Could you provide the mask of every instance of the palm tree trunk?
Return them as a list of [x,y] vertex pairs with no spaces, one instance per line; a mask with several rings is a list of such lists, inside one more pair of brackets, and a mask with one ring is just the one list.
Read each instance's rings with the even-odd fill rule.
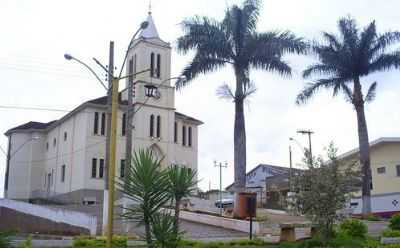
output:
[[174,224],[175,234],[177,235],[179,231],[179,222],[180,206],[180,200],[176,200],[175,203],[175,209]]
[[246,133],[245,128],[244,105],[244,99],[243,84],[247,81],[246,75],[244,70],[238,69],[235,68],[236,84],[235,101],[235,112],[234,135],[234,173],[235,185],[234,183],[235,194],[234,215],[238,217],[238,198],[238,193],[243,192],[246,186]]
[[144,218],[145,234],[146,242],[148,246],[148,247],[152,247],[151,228],[150,230],[150,220],[146,215]]
[[354,89],[353,102],[357,115],[358,131],[359,141],[360,163],[362,167],[362,214],[365,215],[371,213],[371,183],[372,176],[371,176],[370,153],[369,140],[366,120],[365,115],[363,95],[362,96],[361,85],[358,78],[354,83]]

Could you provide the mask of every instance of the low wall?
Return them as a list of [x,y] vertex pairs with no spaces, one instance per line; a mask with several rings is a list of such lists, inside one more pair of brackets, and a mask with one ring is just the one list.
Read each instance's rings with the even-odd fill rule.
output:
[[[204,214],[195,213],[186,211],[181,211],[180,214],[180,218],[184,220],[215,226],[222,227],[228,229],[240,231],[249,233],[250,227],[250,222],[245,220],[241,220],[222,217],[215,216]],[[254,221],[253,224],[253,232],[254,234],[258,234],[261,232],[260,223]]]
[[0,230],[15,230],[23,232],[32,233],[38,232],[39,233],[72,235],[77,234],[89,234],[96,235],[97,217],[78,212],[70,211],[62,209],[53,209],[44,207],[37,205],[6,199],[0,199]]

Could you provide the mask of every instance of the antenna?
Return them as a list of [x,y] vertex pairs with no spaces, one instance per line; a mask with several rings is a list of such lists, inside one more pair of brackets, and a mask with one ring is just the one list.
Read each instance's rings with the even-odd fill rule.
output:
[[149,9],[148,14],[151,15],[152,13],[152,9],[151,11],[152,5],[151,4],[151,0],[149,0]]

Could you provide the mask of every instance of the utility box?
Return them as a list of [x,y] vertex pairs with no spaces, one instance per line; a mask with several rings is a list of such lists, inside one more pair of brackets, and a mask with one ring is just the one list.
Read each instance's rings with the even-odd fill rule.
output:
[[238,201],[238,216],[235,216],[242,219],[243,219],[256,216],[257,198],[257,193],[254,193],[242,192],[237,194],[239,198]]

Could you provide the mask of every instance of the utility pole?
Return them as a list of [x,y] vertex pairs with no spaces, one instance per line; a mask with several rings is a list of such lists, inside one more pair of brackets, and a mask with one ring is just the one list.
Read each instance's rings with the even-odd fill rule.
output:
[[290,166],[289,171],[289,192],[292,192],[292,154],[291,145],[289,145],[289,162]]
[[104,236],[107,231],[108,209],[107,205],[108,199],[108,191],[109,187],[108,182],[108,171],[109,165],[110,148],[111,126],[111,116],[112,94],[112,83],[114,72],[114,42],[110,40],[109,49],[109,58],[108,73],[107,77],[108,81],[107,100],[107,106],[106,123],[107,127],[106,138],[105,166],[104,170],[105,176],[105,188],[103,198],[103,217],[102,230]]
[[220,161],[219,164],[215,161],[214,162],[214,167],[217,167],[217,165],[220,169],[220,173],[219,171],[220,177],[220,182],[219,199],[220,200],[219,202],[220,204],[219,203],[220,215],[222,216],[223,205],[222,202],[222,168],[227,168],[227,162],[224,163],[224,166]]
[[309,155],[308,153],[309,157],[310,163],[312,165],[313,156],[312,155],[312,151],[311,136],[314,132],[310,130],[299,130],[296,132],[304,135],[308,135],[309,143],[309,151],[308,149]]

